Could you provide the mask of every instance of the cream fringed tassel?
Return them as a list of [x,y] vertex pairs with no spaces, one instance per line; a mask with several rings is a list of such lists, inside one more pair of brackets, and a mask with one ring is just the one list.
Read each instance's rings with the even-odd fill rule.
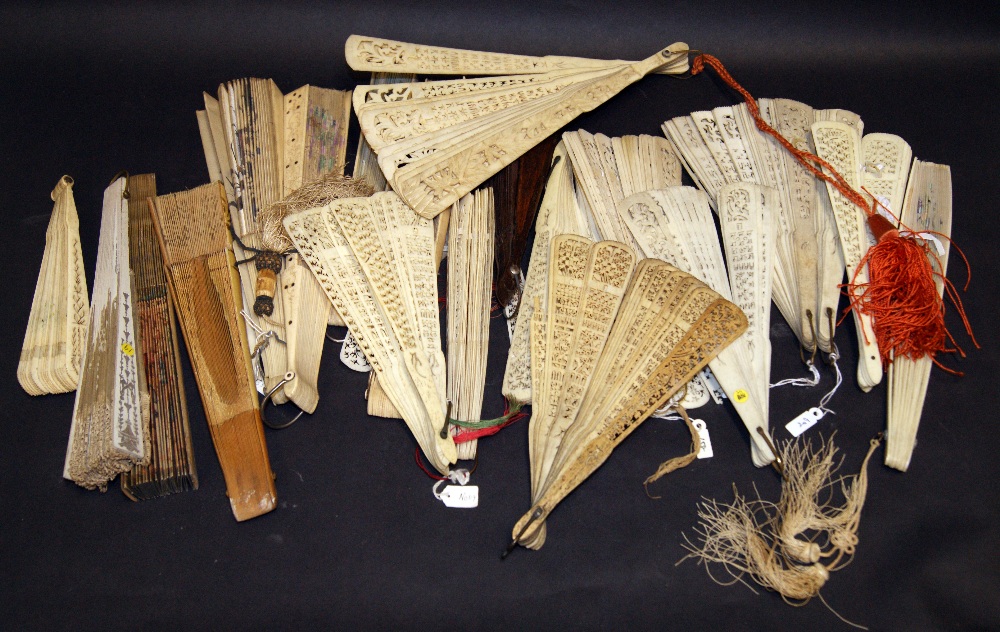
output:
[[[867,465],[874,451],[883,440],[880,435],[872,440],[858,476],[841,477],[838,481],[832,479],[841,464],[834,460],[837,450],[830,438],[814,453],[808,443],[801,447],[789,441],[784,451],[786,481],[778,507],[778,537],[786,554],[800,562],[814,562],[836,556],[826,567],[830,570],[838,569],[843,556],[853,556],[857,542],[857,531],[867,491]],[[815,541],[803,541],[797,537],[805,533],[825,534],[826,540],[823,546]],[[829,497],[834,496],[837,481],[844,500],[842,505],[834,505]]]
[[[759,585],[778,592],[790,603],[805,602],[816,596],[829,577],[829,572],[842,568],[844,555],[851,557],[856,549],[858,528],[867,490],[867,465],[882,439],[880,435],[873,439],[858,475],[831,480],[841,463],[835,462],[836,449],[830,439],[814,452],[808,443],[800,446],[788,441],[782,449],[785,466],[781,498],[777,504],[762,499],[748,500],[734,490],[735,500],[729,505],[722,505],[708,500],[699,507],[700,525],[694,529],[701,543],[695,544],[686,535],[684,547],[690,553],[682,559],[695,558],[704,563],[713,580],[726,585],[739,581],[747,574]],[[720,581],[712,575],[708,562],[721,563],[734,581]],[[831,497],[838,487],[843,497],[843,504],[835,505]],[[820,561],[831,557],[831,561],[825,564]],[[811,539],[799,539],[806,534]]]
[[[742,577],[749,575],[757,584],[780,593],[786,601],[804,602],[816,596],[829,577],[827,569],[821,564],[800,565],[789,563],[777,550],[775,539],[765,529],[772,520],[773,504],[762,500],[749,501],[734,491],[736,497],[731,505],[720,505],[714,501],[707,501],[699,508],[700,528],[695,530],[701,538],[701,546],[694,545],[685,535],[685,547],[690,553],[685,558],[699,558],[714,581],[723,585],[739,582],[746,584]],[[712,573],[709,562],[721,563],[733,581],[720,581]]]

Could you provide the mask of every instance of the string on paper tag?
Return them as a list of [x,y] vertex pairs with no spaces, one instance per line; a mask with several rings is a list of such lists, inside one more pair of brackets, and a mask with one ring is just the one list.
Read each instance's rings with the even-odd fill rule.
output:
[[[432,492],[435,498],[442,501],[447,508],[477,508],[479,498],[479,488],[475,485],[468,485],[471,475],[468,470],[461,468],[456,470],[451,470],[446,478],[436,481],[432,487]],[[440,486],[449,481],[456,484],[448,484],[443,491],[439,491]]]
[[714,455],[710,438],[706,422],[699,419],[695,419],[691,422],[697,432],[699,439],[699,447],[696,459],[704,459],[713,457]]
[[[836,373],[836,381],[834,386],[820,401],[818,407],[813,407],[805,411],[784,426],[792,436],[797,437],[813,426],[828,413],[835,414],[827,405],[842,383],[843,377],[838,364],[839,355],[836,349],[829,354],[830,361]],[[817,369],[809,362],[810,369],[814,372],[817,384],[819,376]],[[793,383],[789,379],[781,382]],[[781,385],[780,381],[777,385]]]

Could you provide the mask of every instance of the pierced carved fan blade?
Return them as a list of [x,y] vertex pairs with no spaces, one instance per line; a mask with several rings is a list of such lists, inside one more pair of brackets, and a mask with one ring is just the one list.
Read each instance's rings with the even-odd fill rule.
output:
[[365,137],[379,156],[379,165],[394,189],[413,208],[424,217],[433,217],[584,111],[589,111],[652,71],[686,62],[686,44],[675,44],[645,60],[633,63],[606,64],[595,69],[558,70],[535,75],[516,75],[484,80],[480,79],[382,86],[375,92],[367,85],[355,90],[355,108]]
[[[915,360],[908,357],[895,357],[888,369],[888,402],[885,465],[901,471],[907,471],[916,442],[916,436],[927,391],[929,377],[933,362],[932,357],[925,357]],[[952,193],[950,167],[914,159],[910,174],[901,219],[903,224],[914,231],[934,231],[950,237],[952,218]],[[937,253],[942,268],[937,270],[937,261],[931,260],[934,267],[943,277],[947,267],[950,239],[939,239],[940,248]],[[936,283],[940,295],[943,291],[943,282],[937,277]]]
[[[849,125],[834,121],[813,123],[812,129],[817,155],[827,161],[838,173],[842,174],[851,188],[860,191],[861,136]],[[835,216],[848,279],[856,279],[858,283],[868,283],[868,267],[858,270],[861,259],[873,241],[864,214],[831,185],[826,185]],[[857,372],[858,386],[867,392],[881,381],[883,372],[878,345],[872,328],[871,317],[852,309],[859,348],[859,359]]]
[[545,541],[545,521],[557,504],[601,465],[624,439],[722,349],[746,329],[747,323],[741,311],[695,278],[661,261],[647,259],[639,263],[625,292],[573,422],[558,437],[559,443],[547,475],[536,491],[532,508],[516,524],[513,531],[514,542],[537,550]]
[[507,361],[502,389],[503,394],[512,401],[526,403],[532,400],[532,367],[530,333],[533,313],[546,310],[550,247],[551,240],[558,234],[571,234],[584,235],[589,233],[576,202],[574,190],[574,178],[564,143],[560,142],[554,151],[551,171],[535,224],[535,235],[530,256],[528,272],[521,298]]
[[[750,316],[753,326],[708,365],[736,409],[749,433],[754,464],[760,467],[772,462],[773,455],[757,428],[768,432],[768,387],[770,359],[768,281],[759,277],[766,274],[768,257],[766,243],[770,228],[764,229],[761,225],[766,218],[761,200],[749,193],[756,187],[738,184],[725,186],[720,193],[720,210],[725,210],[731,238],[736,241],[739,233],[746,231],[753,235],[743,234],[744,257],[737,262],[736,253],[731,258],[730,269],[739,285],[736,291],[731,291],[722,252],[706,194],[685,186],[633,195],[622,204],[622,215],[647,256],[664,260],[695,276],[728,300],[734,300]],[[751,225],[757,226],[758,230],[749,230]]]
[[431,222],[414,214],[393,192],[384,192],[368,198],[345,199],[285,218],[285,227],[295,245],[346,322],[379,378],[380,384],[413,433],[429,462],[443,474],[457,458],[455,443],[445,429],[445,363],[441,350],[436,287],[434,237]]
[[[569,69],[574,70],[598,69],[632,63],[620,60],[599,60],[586,58],[559,56],[533,56],[484,52],[414,44],[379,38],[356,35],[350,35],[345,44],[345,57],[349,66],[355,71],[453,75],[499,75],[543,73]],[[689,69],[687,58],[683,57],[657,71],[666,74],[682,74]]]

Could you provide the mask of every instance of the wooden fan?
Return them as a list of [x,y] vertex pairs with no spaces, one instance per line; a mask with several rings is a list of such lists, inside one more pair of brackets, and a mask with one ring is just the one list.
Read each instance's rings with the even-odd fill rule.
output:
[[155,197],[149,203],[166,270],[171,299],[175,305],[217,455],[225,478],[227,492],[235,518],[240,522],[268,512],[276,507],[276,492],[256,396],[246,331],[240,320],[240,283],[227,224],[229,215],[223,184],[214,183],[179,193]]
[[90,320],[75,401],[63,476],[88,489],[106,489],[108,481],[134,465],[148,463],[149,455],[148,427],[143,427],[142,369],[139,344],[136,336],[134,306],[128,252],[128,208],[125,177],[119,177],[105,190]]
[[[687,45],[675,44],[641,62],[600,62],[588,65],[562,65],[561,69],[535,74],[511,75],[497,78],[453,80],[383,86],[360,86],[355,90],[354,105],[364,135],[379,158],[380,167],[395,191],[418,213],[428,218],[436,215],[584,111],[590,111],[642,77],[658,69],[680,74],[687,70]],[[399,43],[365,43],[369,38],[349,38],[347,60],[355,70],[414,72],[396,61],[416,57],[393,48]],[[496,65],[496,73],[511,72]]]
[[633,270],[635,256],[624,243],[606,242],[594,243],[576,236],[563,235],[553,238],[550,280],[551,309],[544,321],[537,312],[533,322],[532,367],[536,400],[529,430],[529,452],[532,462],[532,508],[514,525],[513,543],[536,549],[545,542],[545,520],[559,502],[596,470],[635,428],[674,394],[724,347],[746,329],[747,323],[741,311],[695,278],[661,261],[645,259]]
[[121,488],[124,494],[133,500],[147,499],[199,488],[179,354],[174,307],[168,291],[163,262],[147,200],[156,195],[155,175],[151,174],[128,175],[128,250],[134,290],[133,303],[137,338],[141,343],[141,356],[137,364],[144,372],[142,396],[149,406],[143,406],[144,424],[149,430],[149,464],[135,465],[121,476]]
[[327,206],[286,217],[285,229],[351,330],[379,378],[380,383],[410,429],[431,465],[444,474],[457,457],[455,445],[446,427],[445,392],[445,359],[441,350],[435,266],[435,239],[431,221],[414,214],[396,194],[387,191],[368,198],[340,199]]
[[680,187],[637,194],[622,203],[622,216],[647,256],[664,260],[695,276],[728,300],[732,300],[743,310],[749,322],[747,330],[734,344],[721,351],[709,366],[746,426],[751,440],[753,461],[759,468],[775,460],[763,434],[769,436],[768,405],[771,349],[769,340],[770,288],[770,268],[773,258],[773,226],[768,215],[774,209],[773,190],[750,184],[725,185],[719,195],[719,212],[728,254],[728,274],[706,194],[694,188]]
[[31,395],[71,392],[78,384],[89,315],[89,302],[79,234],[79,220],[72,191],[73,179],[63,175],[51,193],[54,206],[46,232],[46,242],[17,370],[18,380],[24,390]]

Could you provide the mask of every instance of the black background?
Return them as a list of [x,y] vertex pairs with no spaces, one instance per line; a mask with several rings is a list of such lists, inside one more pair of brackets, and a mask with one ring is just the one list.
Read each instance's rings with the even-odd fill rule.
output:
[[[5,269],[0,452],[0,629],[217,629],[236,628],[421,629],[849,629],[818,601],[793,609],[773,593],[717,585],[691,560],[680,565],[682,532],[691,533],[700,497],[731,500],[732,485],[776,499],[779,486],[774,471],[751,467],[746,433],[729,404],[694,411],[708,422],[716,455],[669,476],[652,487],[662,498],[648,499],[640,483],[662,461],[687,450],[687,431],[676,422],[649,420],[552,514],[545,548],[498,559],[516,519],[530,506],[525,422],[480,442],[478,510],[447,509],[431,496],[431,481],[413,465],[414,440],[401,422],[366,417],[362,395],[367,377],[347,370],[329,349],[321,373],[321,399],[317,414],[267,438],[279,494],[278,510],[240,525],[232,517],[185,352],[184,368],[201,490],[141,503],[130,503],[114,486],[105,494],[86,491],[60,478],[74,395],[31,398],[19,388],[14,376],[51,210],[49,193],[62,174],[73,176],[88,280],[92,286],[102,191],[116,171],[156,172],[160,194],[195,187],[208,179],[194,113],[220,82],[243,76],[272,77],[285,93],[306,83],[344,90],[367,80],[344,64],[343,43],[350,33],[487,51],[640,59],[679,39],[719,57],[754,95],[797,99],[818,108],[846,108],[862,115],[866,130],[900,134],[920,159],[952,165],[955,239],[972,264],[972,285],[962,298],[983,348],[956,362],[966,378],[933,372],[916,449],[907,474],[885,468],[875,455],[854,564],[832,575],[821,595],[844,617],[878,630],[1000,629],[997,463],[997,278],[997,102],[1000,49],[997,9],[913,2],[889,9],[875,3],[535,2],[512,3],[160,3],[24,3],[0,8],[0,187]],[[655,133],[666,118],[737,102],[719,81],[703,76],[686,80],[651,75],[568,127],[613,135]],[[847,380],[830,404],[835,411],[807,435],[835,432],[848,472],[857,470],[871,436],[884,427],[886,385],[864,394],[856,387],[853,325],[845,322],[836,335]],[[772,429],[784,440],[784,424],[831,388],[834,376],[826,369],[819,389],[777,389],[771,396]],[[774,311],[772,380],[804,374],[791,333]],[[506,335],[495,320],[484,417],[499,413]],[[960,259],[953,254],[950,273],[959,285],[966,278]],[[952,309],[947,323],[961,331]]]

